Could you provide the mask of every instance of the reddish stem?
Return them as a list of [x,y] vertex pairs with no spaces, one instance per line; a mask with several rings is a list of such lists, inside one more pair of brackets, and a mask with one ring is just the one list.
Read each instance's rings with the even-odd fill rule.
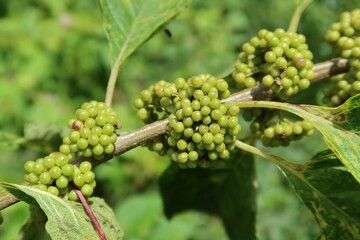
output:
[[72,183],[72,187],[76,193],[80,200],[84,208],[92,222],[101,240],[106,240],[106,238],[105,234],[102,229],[97,219],[92,210],[81,191],[78,188],[74,183]]

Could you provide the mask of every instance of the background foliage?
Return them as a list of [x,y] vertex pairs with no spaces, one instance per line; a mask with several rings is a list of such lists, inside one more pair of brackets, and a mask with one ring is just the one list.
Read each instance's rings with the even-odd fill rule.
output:
[[[67,0],[61,1],[39,0],[25,1],[14,0],[0,2],[0,159],[0,181],[22,182],[23,173],[22,166],[25,161],[39,157],[55,149],[64,134],[67,121],[72,118],[73,111],[84,101],[92,99],[103,100],[110,67],[110,58],[108,44],[102,26],[102,18],[96,2]],[[219,74],[234,62],[243,42],[262,28],[274,29],[278,27],[287,28],[295,6],[295,1],[238,1],[234,0],[216,1],[193,0],[190,8],[182,13],[166,27],[172,36],[161,30],[125,62],[115,96],[114,107],[119,113],[124,132],[141,126],[132,103],[142,89],[161,79],[171,81],[180,76],[186,77],[203,72]],[[169,163],[168,159],[163,159],[143,148],[137,148],[96,169],[99,186],[96,195],[103,197],[113,207],[126,235],[126,239],[227,239],[221,223],[217,218],[193,211],[180,214],[168,221],[163,214],[161,199],[158,192],[157,180]],[[313,239],[317,232],[316,225],[310,213],[297,198],[276,167],[259,159],[256,163],[258,179],[259,239]],[[356,1],[319,0],[314,2],[304,14],[299,27],[299,32],[307,36],[309,46],[314,54],[316,62],[331,58],[329,45],[323,43],[325,31],[331,23],[337,20],[340,12],[356,7]],[[290,148],[281,148],[270,150],[280,155],[299,162],[308,159],[325,146],[318,135],[311,139],[292,144]],[[4,222],[0,227],[0,239],[15,239],[22,223],[28,214],[27,205],[20,203],[3,211]],[[320,97],[318,92],[322,84],[313,85],[312,90],[298,96],[296,100],[305,103],[315,103]]]

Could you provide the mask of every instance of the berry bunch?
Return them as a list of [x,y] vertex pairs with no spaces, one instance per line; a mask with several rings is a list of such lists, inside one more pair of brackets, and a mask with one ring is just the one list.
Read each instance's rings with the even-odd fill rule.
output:
[[77,156],[89,157],[93,156],[95,159],[99,160],[103,159],[106,154],[112,154],[115,148],[114,144],[117,139],[117,135],[115,131],[119,126],[117,113],[107,106],[102,102],[92,101],[81,104],[83,105],[76,112],[76,119],[71,122],[71,127],[73,131],[67,136],[63,138],[63,143],[59,149],[60,152],[68,156],[70,160]]
[[315,72],[312,70],[313,64],[312,60],[313,56],[306,43],[306,39],[303,35],[292,32],[287,32],[282,29],[277,29],[273,32],[263,29],[259,31],[257,36],[251,38],[249,42],[244,43],[235,66],[235,70],[231,75],[240,89],[253,87],[258,84],[262,84],[267,87],[272,89],[275,95],[281,100],[285,100],[302,90],[307,89],[310,85],[310,81],[315,78]]
[[46,191],[56,196],[60,196],[66,199],[77,201],[78,199],[77,195],[69,184],[71,182],[79,188],[84,196],[88,197],[91,196],[96,185],[94,172],[91,171],[92,169],[91,163],[87,161],[82,162],[78,167],[70,163],[68,157],[61,153],[57,152],[43,158],[40,158],[35,161],[28,161],[24,164],[24,168],[26,171],[25,179],[30,185],[42,190]]
[[342,57],[349,59],[350,68],[348,72],[330,78],[331,82],[327,84],[323,91],[324,95],[323,102],[328,105],[333,106],[337,106],[343,103],[350,97],[360,93],[360,9],[356,9],[350,12],[343,12],[340,17],[340,22],[333,23],[327,33],[326,38],[333,46],[334,51]]
[[324,95],[323,102],[329,106],[335,107],[340,105],[348,99],[353,96],[360,93],[360,68],[353,67],[349,72],[343,73],[330,78],[330,82],[324,87],[323,91]]
[[[145,113],[147,118],[144,118],[138,111],[138,116],[144,120],[151,118],[151,115],[157,112],[164,112],[169,120],[169,129],[165,137],[166,138],[158,139],[147,144],[149,148],[162,154],[167,154],[174,161],[183,167],[207,166],[210,161],[214,161],[220,159],[227,159],[231,150],[234,148],[235,136],[240,132],[241,128],[238,122],[238,118],[239,108],[233,104],[224,104],[220,100],[230,96],[230,92],[228,88],[228,83],[223,79],[218,79],[207,74],[203,74],[187,79],[179,78],[175,80],[174,84],[168,83],[161,81],[153,86],[146,90],[148,94],[141,93],[141,97],[135,101],[136,108]],[[145,102],[144,95],[152,96]],[[143,100],[144,104],[138,104]]]
[[27,161],[24,166],[27,173],[25,179],[30,185],[64,198],[75,201],[79,199],[69,183],[72,183],[81,190],[82,194],[87,197],[91,196],[96,185],[94,172],[92,172],[92,166],[90,162],[84,161],[77,167],[70,162],[76,157],[93,157],[99,160],[104,158],[105,154],[112,154],[115,148],[114,144],[117,139],[117,135],[115,131],[119,126],[117,115],[118,114],[101,102],[93,101],[81,104],[83,105],[76,112],[76,119],[70,122],[72,130],[69,135],[63,138],[63,144],[59,147],[59,151],[51,154],[43,158],[40,158],[35,161]]
[[[178,93],[177,89],[174,83],[170,83],[163,80],[161,80],[141,92],[140,97],[135,100],[134,105],[138,109],[137,116],[146,123],[152,122],[157,120],[163,117],[164,113],[168,113],[173,111],[173,99]],[[178,81],[184,80],[180,78],[176,80]]]
[[288,146],[291,141],[299,140],[303,137],[312,135],[314,131],[313,129],[313,125],[309,122],[305,120],[300,121],[292,122],[286,119],[282,119],[282,120],[268,124],[267,128],[261,129],[261,124],[256,124],[256,122],[252,122],[252,131],[255,131],[261,138],[263,145],[269,147]]
[[340,16],[340,21],[332,24],[327,32],[326,37],[327,41],[329,41],[333,46],[335,51],[340,54],[341,57],[346,58],[359,58],[360,56],[360,9],[355,9],[350,12],[343,12]]
[[169,115],[169,134],[167,137],[167,144],[170,146],[167,152],[173,161],[180,163],[184,166],[190,167],[194,167],[198,165],[204,166],[210,161],[228,158],[230,151],[234,149],[235,136],[240,132],[241,128],[238,122],[238,118],[239,108],[233,104],[223,104],[220,100],[230,96],[227,82],[209,75],[203,74],[191,78],[186,81],[177,82],[175,83],[179,91],[179,95],[174,100],[176,110],[175,113]]

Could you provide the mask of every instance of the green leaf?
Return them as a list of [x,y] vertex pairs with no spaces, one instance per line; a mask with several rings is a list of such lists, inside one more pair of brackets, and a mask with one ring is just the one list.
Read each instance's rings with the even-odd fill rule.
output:
[[20,231],[19,235],[19,239],[24,240],[34,240],[32,239],[41,240],[50,239],[50,237],[46,231],[45,230],[45,224],[47,220],[47,218],[41,208],[36,205],[30,205],[30,216],[26,223],[23,225]]
[[283,170],[299,196],[313,213],[321,229],[321,233],[318,239],[335,239],[339,240],[360,239],[360,186],[332,152],[330,151],[325,151],[314,156],[312,160],[306,164],[302,165],[287,165],[287,167],[282,166],[281,169]]
[[170,218],[176,214],[190,209],[197,210],[216,215],[221,217],[225,226],[227,233],[231,239],[256,239],[255,232],[256,210],[255,201],[255,188],[254,183],[255,179],[253,158],[249,155],[243,155],[233,154],[239,159],[230,159],[225,166],[221,167],[206,169],[198,168],[181,170],[177,165],[173,164],[167,169],[159,179],[160,189],[164,203],[165,214]]
[[315,128],[322,134],[326,143],[329,147],[346,167],[359,183],[360,181],[360,136],[358,135],[360,127],[359,121],[360,107],[360,93],[347,101],[342,105],[336,108],[332,108],[306,105],[296,105],[285,103],[258,101],[251,101],[237,104],[241,107],[266,107],[284,110],[293,113],[312,123]]
[[[81,204],[74,202],[62,200],[62,199],[44,191],[27,186],[7,183],[2,183],[2,186],[19,199],[33,205],[37,203],[47,216],[48,220],[45,226],[46,229],[52,239],[98,239],[98,235],[94,229],[91,222]],[[96,198],[90,198],[88,201],[91,208],[99,222],[108,239],[123,239],[123,234],[121,230],[118,226],[117,221],[112,211],[105,203],[102,199]]]
[[110,45],[110,50],[112,67],[118,67],[130,54],[150,37],[154,32],[173,18],[182,10],[189,5],[190,0],[169,0],[165,1],[161,0],[135,0],[131,1],[127,0],[99,0],[103,16],[103,23]]

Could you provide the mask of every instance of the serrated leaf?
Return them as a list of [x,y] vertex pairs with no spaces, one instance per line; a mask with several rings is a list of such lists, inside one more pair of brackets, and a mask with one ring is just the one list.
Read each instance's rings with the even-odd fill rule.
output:
[[[81,204],[69,201],[65,201],[51,194],[41,190],[27,186],[7,183],[2,183],[2,186],[18,198],[31,204],[37,203],[47,216],[48,220],[45,227],[52,239],[99,239],[99,238]],[[111,209],[106,205],[102,199],[96,198],[89,199],[89,203],[105,234],[110,239],[123,239],[123,234],[117,223],[116,219]]]
[[255,204],[255,188],[254,184],[255,178],[253,157],[248,155],[240,155],[234,154],[238,159],[227,160],[227,164],[223,167],[206,169],[199,168],[191,169],[180,169],[176,164],[172,164],[163,174],[159,179],[160,189],[164,204],[164,208],[165,214],[169,217],[186,210],[193,209],[216,215],[222,218],[225,227],[228,234],[231,239],[256,239],[255,232],[256,209]]
[[360,93],[347,101],[342,105],[336,108],[323,107],[307,105],[295,105],[286,103],[257,101],[253,101],[245,103],[239,103],[239,106],[256,107],[266,107],[279,109],[287,111],[297,115],[310,122],[322,135],[325,141],[329,147],[347,168],[359,183],[360,181],[360,136],[358,135],[360,127],[359,115],[360,113]]
[[299,196],[313,213],[320,227],[321,231],[319,239],[335,239],[339,240],[360,239],[360,186],[332,152],[330,151],[325,151],[314,156],[312,160],[306,164],[302,165],[287,165],[287,167],[282,166],[281,168],[284,172]]
[[187,6],[188,6],[191,0],[169,0],[165,1],[161,0],[99,0],[103,16],[103,25],[109,41],[112,67],[118,67],[130,54],[150,37],[155,31],[166,23]]

